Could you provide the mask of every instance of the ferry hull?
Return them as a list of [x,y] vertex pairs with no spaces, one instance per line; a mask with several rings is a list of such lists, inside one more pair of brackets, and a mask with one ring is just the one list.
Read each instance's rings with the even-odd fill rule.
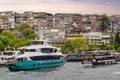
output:
[[10,71],[19,71],[24,70],[22,71],[26,70],[30,70],[37,69],[45,68],[56,67],[64,65],[66,63],[66,59],[61,59],[63,60],[52,60],[38,61],[30,61],[32,60],[26,61],[21,61],[15,65],[6,65],[7,67]]

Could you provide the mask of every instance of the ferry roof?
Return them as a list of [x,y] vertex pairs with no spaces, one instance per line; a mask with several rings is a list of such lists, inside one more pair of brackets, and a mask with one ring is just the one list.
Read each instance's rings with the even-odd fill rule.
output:
[[19,49],[32,49],[45,48],[57,48],[57,49],[59,48],[48,45],[47,46],[45,45],[33,45],[31,46],[26,46],[18,48]]
[[31,52],[26,52],[25,54],[15,57],[18,58],[28,57],[37,56],[49,56],[53,55],[58,56],[63,56],[63,54],[59,53],[45,53],[47,54],[43,53],[45,54],[36,52],[31,53],[33,52],[29,53]]

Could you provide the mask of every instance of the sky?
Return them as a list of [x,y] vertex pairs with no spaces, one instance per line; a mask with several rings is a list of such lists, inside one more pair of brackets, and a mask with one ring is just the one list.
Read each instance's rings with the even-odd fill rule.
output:
[[12,11],[21,12],[28,11],[43,12],[56,13],[74,13],[89,14],[103,14],[105,13],[109,15],[120,15],[120,0],[0,0],[0,11]]

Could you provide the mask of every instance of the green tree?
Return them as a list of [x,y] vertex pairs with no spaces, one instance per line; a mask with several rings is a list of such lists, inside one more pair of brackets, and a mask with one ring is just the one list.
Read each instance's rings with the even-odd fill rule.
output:
[[32,33],[32,35],[31,33],[28,37],[28,39],[33,40],[37,37],[39,37],[37,35]]
[[0,42],[1,40],[6,47],[9,40],[6,36],[0,35]]
[[115,50],[114,46],[109,44],[110,45],[106,45],[106,50]]
[[27,23],[22,23],[17,26],[17,30],[21,32],[25,29],[28,28],[30,28],[30,25]]
[[77,38],[73,41],[74,52],[75,51],[77,53],[81,53],[83,51],[88,50],[88,45],[86,39],[87,38],[81,37]]
[[78,37],[80,38],[66,40],[65,43],[65,48],[64,49],[66,50],[63,50],[67,53],[81,53],[83,51],[88,50],[88,47],[86,39],[83,37]]
[[22,40],[21,38],[21,43],[20,47],[23,46],[30,45],[30,40],[28,39],[23,38]]
[[119,46],[120,48],[120,32],[117,32],[115,36],[115,42],[114,40],[115,48],[116,50]]
[[34,33],[33,29],[31,28],[27,28],[23,30],[23,35],[27,37],[28,36],[33,33]]
[[94,43],[89,44],[89,49],[92,50],[100,50],[100,44],[96,42],[92,42]]
[[68,39],[66,40],[64,46],[65,44],[64,49],[65,53],[72,53],[74,48],[73,47],[72,42],[74,41],[72,39]]
[[110,25],[110,21],[108,16],[105,14],[101,15],[101,17],[99,19],[100,23],[100,27],[99,25],[101,31],[103,32],[107,30]]
[[0,41],[0,51],[3,51],[4,50],[4,46],[2,41]]
[[21,42],[22,40],[18,38],[14,38],[14,39],[9,40],[8,45],[12,47],[17,48],[21,46]]
[[116,44],[120,44],[120,32],[117,32],[115,36],[115,42]]
[[16,34],[11,31],[4,31],[0,34],[8,38],[9,39],[11,39],[16,38]]
[[117,52],[120,52],[120,47],[118,47],[117,50]]

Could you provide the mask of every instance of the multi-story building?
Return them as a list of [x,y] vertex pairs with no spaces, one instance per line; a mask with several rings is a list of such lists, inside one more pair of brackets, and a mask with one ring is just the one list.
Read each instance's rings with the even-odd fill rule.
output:
[[104,35],[100,32],[89,32],[91,33],[86,33],[88,34],[84,35],[86,38],[89,44],[94,43],[92,42],[96,42],[100,44],[109,44],[110,42],[110,36],[108,35]]
[[5,15],[1,15],[0,18],[0,29],[9,29],[9,24],[8,17]]
[[51,29],[53,26],[53,14],[42,12],[37,12],[27,11],[29,12],[20,13],[22,14],[16,13],[15,14],[15,18],[16,26],[21,23],[24,22],[28,23],[32,26],[30,27],[41,27],[38,29]]
[[110,16],[111,23],[110,28],[111,28],[111,32],[114,32],[115,33],[120,30],[120,15],[112,15],[114,16]]
[[7,13],[9,24],[9,28],[15,28],[15,18],[14,13],[15,12],[12,11],[8,12],[8,15]]
[[27,22],[27,18],[28,18],[27,14],[23,13],[17,13],[13,14],[15,15],[15,23],[16,25],[14,26],[17,26],[21,23]]
[[6,29],[15,28],[15,23],[14,12],[12,11],[8,11],[4,12],[0,12],[1,17],[0,20],[1,18],[0,22],[2,22],[1,25],[3,29]]
[[84,34],[65,34],[65,39],[75,39],[80,37],[84,37]]
[[48,40],[53,41],[55,46],[63,46],[65,38],[65,30],[61,29],[38,29],[40,30],[36,31],[36,34],[40,35],[39,36],[40,39],[42,34],[42,37],[44,37],[44,39],[50,39]]
[[82,30],[88,30],[93,31],[97,31],[98,27],[98,22],[99,24],[98,20],[99,16],[97,15],[83,15],[82,18]]
[[[72,27],[73,21],[72,15],[73,16],[72,14],[64,13],[65,14],[61,13],[56,13],[54,16],[54,21],[53,25],[54,23],[54,28],[60,28],[58,29],[63,28],[61,29],[65,28],[63,29],[70,29]],[[70,30],[68,30],[68,31],[69,31]]]
[[82,25],[82,15],[80,14],[73,14],[73,20],[74,26],[73,24],[74,28],[74,31],[80,33],[83,28]]

